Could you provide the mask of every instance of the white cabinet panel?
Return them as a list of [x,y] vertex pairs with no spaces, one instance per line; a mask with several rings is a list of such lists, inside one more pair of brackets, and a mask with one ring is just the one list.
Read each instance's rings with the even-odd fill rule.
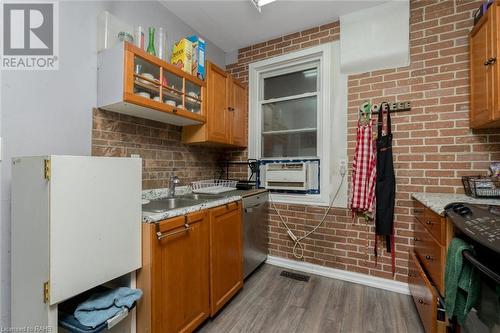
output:
[[127,158],[56,156],[51,156],[50,207],[50,304],[57,303],[98,285],[137,269],[141,266],[140,238],[141,232],[141,159]]

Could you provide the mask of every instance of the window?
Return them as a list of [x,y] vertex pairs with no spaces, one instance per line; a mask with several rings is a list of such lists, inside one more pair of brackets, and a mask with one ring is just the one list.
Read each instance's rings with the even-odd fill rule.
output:
[[[320,194],[273,194],[272,199],[277,202],[328,205],[340,182],[339,165],[347,160],[347,110],[347,78],[340,73],[338,41],[250,64],[249,69],[249,158],[266,159],[306,159],[311,158],[320,159]],[[336,207],[345,207],[347,203],[347,178],[335,203]]]
[[284,74],[270,73],[268,77],[263,76],[261,84],[263,88],[260,104],[262,122],[261,143],[262,158],[280,158],[317,157],[317,144],[318,96],[320,92],[318,80],[318,63],[307,66],[303,69],[291,68],[289,73]]

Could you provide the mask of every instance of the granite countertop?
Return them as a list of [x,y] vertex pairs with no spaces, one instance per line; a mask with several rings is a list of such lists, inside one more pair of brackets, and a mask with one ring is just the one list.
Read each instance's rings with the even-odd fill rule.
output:
[[227,194],[234,195],[239,195],[242,197],[246,197],[262,193],[268,192],[268,190],[266,189],[251,189],[249,190],[236,190],[228,192],[226,192]]
[[475,204],[494,205],[500,205],[500,199],[496,199],[474,198],[467,196],[464,194],[433,193],[432,193],[412,193],[412,197],[420,202],[424,205],[429,208],[436,213],[443,216],[444,214],[444,207],[449,204],[455,202],[459,202]]
[[[221,193],[219,197],[209,200],[204,201],[196,205],[187,207],[183,207],[159,213],[143,212],[142,214],[143,222],[148,223],[152,223],[174,217],[179,216],[206,209],[215,207],[240,200],[245,197],[267,191],[260,189],[254,189],[252,190],[237,190]],[[149,200],[156,200],[168,197],[168,188],[163,188],[159,189],[146,190],[142,192],[142,196],[143,202],[147,202]],[[191,193],[189,186],[183,186],[176,189],[176,195],[181,195]]]

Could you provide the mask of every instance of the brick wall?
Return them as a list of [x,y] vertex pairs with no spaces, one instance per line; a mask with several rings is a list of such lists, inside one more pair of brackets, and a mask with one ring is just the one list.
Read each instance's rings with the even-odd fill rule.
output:
[[[468,50],[468,34],[473,25],[472,12],[478,7],[479,1],[427,1],[411,0],[411,63],[409,67],[392,69],[350,76],[348,82],[348,155],[352,157],[355,145],[355,130],[358,106],[365,100],[379,101],[412,101],[412,112],[395,114],[393,118],[394,154],[397,182],[397,192],[395,216],[397,280],[406,281],[407,272],[408,250],[410,246],[413,226],[411,192],[462,192],[460,176],[484,173],[490,160],[500,160],[500,130],[472,131],[468,128],[469,97]],[[325,225],[305,243],[305,261],[336,268],[359,272],[391,279],[390,257],[384,251],[376,266],[373,259],[373,227],[360,221],[353,225],[348,210],[335,208],[328,216]],[[338,39],[340,32],[338,21],[247,47],[239,50],[238,62],[226,67],[232,74],[244,82],[248,81],[248,63]],[[312,228],[324,213],[325,209],[321,207],[279,204],[277,208],[297,234],[301,235]],[[277,216],[272,213],[270,245],[272,255],[292,258],[291,243]],[[233,158],[246,158],[246,152],[232,152]]]
[[181,185],[188,185],[191,181],[214,178],[218,170],[217,163],[223,151],[204,147],[189,146],[181,144],[181,127],[171,125],[112,112],[95,109],[93,113],[92,156],[129,156],[133,154],[139,154],[143,159],[143,189],[160,188],[168,187],[168,178],[175,173],[181,180]]

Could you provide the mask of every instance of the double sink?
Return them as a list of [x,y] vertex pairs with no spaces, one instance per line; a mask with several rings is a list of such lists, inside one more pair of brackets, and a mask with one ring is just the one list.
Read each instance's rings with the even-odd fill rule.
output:
[[142,205],[142,211],[152,213],[160,213],[180,208],[188,207],[193,206],[204,203],[210,201],[216,200],[226,197],[222,195],[198,194],[191,193],[189,194],[177,196],[154,200]]

